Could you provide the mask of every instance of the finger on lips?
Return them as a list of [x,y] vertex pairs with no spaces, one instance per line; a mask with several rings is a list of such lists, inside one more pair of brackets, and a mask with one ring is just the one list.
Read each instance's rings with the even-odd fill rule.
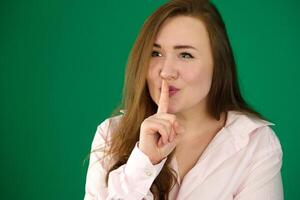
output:
[[[174,116],[169,114],[168,115],[169,97],[169,87],[167,81],[163,79],[162,81],[160,97],[157,112],[157,114],[161,121],[160,122],[164,123],[168,128],[164,129],[167,130],[167,133],[160,133],[162,134],[159,140],[158,145],[159,146],[163,146],[163,145],[173,141],[174,140],[178,130],[178,132],[180,132],[184,131],[183,130],[181,126],[179,125],[178,121],[176,121]],[[162,120],[163,118],[167,121],[171,122],[171,127],[169,123],[165,124]],[[163,129],[162,132],[164,132]]]
[[168,83],[164,80],[162,80],[162,84],[160,97],[159,102],[157,113],[167,113],[169,104],[169,88]]

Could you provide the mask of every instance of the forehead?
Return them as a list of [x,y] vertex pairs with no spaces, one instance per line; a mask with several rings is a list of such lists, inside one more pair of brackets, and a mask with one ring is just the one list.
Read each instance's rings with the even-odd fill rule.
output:
[[177,16],[168,19],[163,23],[158,33],[157,34],[155,43],[161,44],[163,46],[172,46],[176,43],[177,44],[188,44],[199,45],[207,43],[209,40],[208,34],[204,23],[199,19],[194,17],[186,16]]

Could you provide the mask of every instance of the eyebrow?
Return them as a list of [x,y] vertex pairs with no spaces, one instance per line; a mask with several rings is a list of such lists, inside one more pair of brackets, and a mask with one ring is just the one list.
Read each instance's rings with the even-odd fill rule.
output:
[[[197,50],[195,47],[188,45],[177,45],[172,48],[177,49],[192,49]],[[161,45],[160,45],[156,43],[154,43],[154,47],[161,48]]]

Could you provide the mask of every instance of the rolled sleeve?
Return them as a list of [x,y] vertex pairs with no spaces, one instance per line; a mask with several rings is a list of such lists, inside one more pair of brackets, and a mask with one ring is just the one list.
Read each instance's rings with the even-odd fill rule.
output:
[[120,198],[131,199],[141,199],[146,197],[149,192],[151,186],[153,182],[160,172],[168,158],[164,158],[159,164],[153,165],[147,155],[144,154],[138,147],[138,142],[137,142],[126,164],[119,168],[113,171],[109,175],[109,185],[111,197],[117,198],[116,197]]
[[103,148],[107,142],[107,137],[105,136],[110,135],[109,120],[104,120],[98,127],[92,143],[91,152],[87,174],[84,200],[101,200],[122,199],[139,200],[143,199],[148,200],[153,200],[153,195],[150,190],[152,183],[158,175],[166,162],[167,158],[163,159],[160,163],[153,165],[147,155],[144,154],[138,147],[138,141],[136,144],[129,157],[126,164],[124,164],[109,173],[108,178],[108,185],[106,186],[105,178],[109,168],[107,164],[110,160],[106,158],[104,160],[104,155],[102,151],[98,151],[99,148]]

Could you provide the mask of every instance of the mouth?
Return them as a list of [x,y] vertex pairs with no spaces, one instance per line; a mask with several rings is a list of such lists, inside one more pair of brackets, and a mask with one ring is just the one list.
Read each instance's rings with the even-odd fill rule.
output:
[[179,90],[171,90],[170,92],[169,90],[169,95],[170,97],[176,94]]
[[[176,94],[180,89],[177,88],[173,86],[169,86],[169,96],[172,96]],[[161,91],[161,88],[158,89]]]

